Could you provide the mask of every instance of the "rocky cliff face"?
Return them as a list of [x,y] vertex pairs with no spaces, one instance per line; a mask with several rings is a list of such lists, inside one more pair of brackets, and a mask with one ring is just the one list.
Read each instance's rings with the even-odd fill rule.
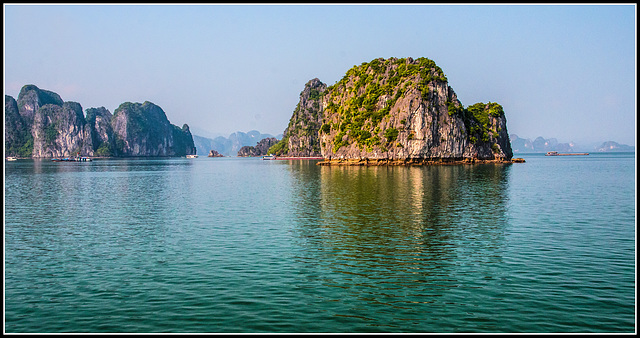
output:
[[328,86],[316,78],[306,83],[304,88],[300,95],[300,100],[295,109],[291,118],[288,126],[284,131],[282,140],[268,151],[277,155],[297,157],[316,156],[321,156],[321,150],[318,132],[322,123],[323,114],[322,111],[322,97]]
[[91,132],[91,138],[95,151],[95,156],[103,156],[107,157],[116,155],[116,147],[115,136],[111,125],[112,115],[106,108],[102,107],[98,108],[90,108],[86,110],[86,120]]
[[75,155],[79,152],[85,154],[91,153],[93,149],[88,128],[80,104],[73,102],[63,102],[59,95],[53,92],[40,89],[33,85],[26,85],[21,89],[17,102],[10,96],[5,96],[5,107],[6,111],[5,122],[5,152],[9,155],[24,157],[50,157]]
[[5,126],[4,130],[5,140],[5,153],[11,156],[30,157],[33,147],[33,137],[32,137],[29,125],[25,122],[19,112],[16,100],[12,96],[5,95]]
[[62,106],[63,101],[58,94],[50,91],[40,89],[34,85],[26,85],[21,88],[21,90],[19,94],[17,103],[19,112],[23,119],[28,125],[32,124],[36,114],[40,107],[47,104],[51,104],[59,106]]
[[[380,59],[351,68],[339,82],[321,91],[319,113],[310,121],[319,124],[318,133],[320,152],[325,159],[335,161],[348,160],[365,161],[372,164],[393,162],[416,163],[466,161],[509,161],[513,156],[506,128],[506,120],[502,106],[496,103],[480,103],[464,108],[449,85],[443,72],[433,61],[426,58]],[[291,122],[284,135],[291,137],[293,128]],[[291,121],[299,121],[295,110]],[[314,148],[307,146],[306,152],[311,153]],[[305,153],[298,148],[296,153]]]
[[169,123],[162,109],[148,102],[142,104],[124,103],[113,116],[104,107],[87,109],[86,119],[80,104],[75,102],[65,102],[55,93],[40,89],[33,85],[27,85],[22,88],[17,101],[10,96],[5,96],[5,154],[12,156],[44,158],[50,157],[85,156],[182,156],[195,153],[192,136],[187,125],[180,128]]
[[277,139],[273,137],[263,139],[256,144],[256,146],[244,146],[238,151],[237,156],[240,157],[253,157],[267,155],[269,149],[273,146],[278,143]]
[[31,130],[33,137],[33,149],[32,156],[37,158],[70,156],[80,154],[85,156],[94,152],[91,137],[91,130],[87,125],[80,104],[73,102],[64,102],[62,105],[48,104],[41,106],[35,113]]
[[147,101],[141,104],[128,102],[121,104],[114,112],[111,123],[115,137],[116,152],[123,156],[183,156],[189,154],[195,154],[195,148],[191,134],[187,125],[184,125],[182,129],[170,124],[164,112],[159,106]]
[[506,128],[506,120],[501,106],[494,103],[479,103],[464,109],[440,68],[431,60],[424,58],[414,60],[410,58],[402,59],[391,58],[387,60],[379,59],[354,67],[335,85],[328,89],[324,101],[324,123],[320,132],[322,155],[328,159],[400,160],[405,162],[497,160],[511,160],[512,154]]

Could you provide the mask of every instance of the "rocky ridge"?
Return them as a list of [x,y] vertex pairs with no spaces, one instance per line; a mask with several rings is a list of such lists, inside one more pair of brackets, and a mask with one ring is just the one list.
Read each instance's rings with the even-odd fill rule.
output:
[[279,141],[274,137],[273,137],[263,139],[256,144],[256,146],[244,146],[238,151],[237,156],[240,157],[254,157],[266,155],[268,154],[268,150]]
[[272,153],[279,156],[296,157],[311,157],[322,156],[319,135],[318,133],[322,123],[323,116],[322,97],[328,86],[315,77],[306,83],[304,88],[300,95],[300,99],[294,111],[287,127],[283,133],[283,137],[278,143],[268,150],[268,153]]
[[25,85],[21,90],[17,101],[10,96],[5,95],[5,155],[12,156],[40,158],[76,156],[75,155],[87,156],[182,156],[196,152],[188,124],[180,128],[170,123],[161,108],[149,102],[141,103],[124,103],[112,114],[104,107],[87,109],[85,118],[80,104],[76,102],[64,102],[57,93],[40,89],[33,85]]

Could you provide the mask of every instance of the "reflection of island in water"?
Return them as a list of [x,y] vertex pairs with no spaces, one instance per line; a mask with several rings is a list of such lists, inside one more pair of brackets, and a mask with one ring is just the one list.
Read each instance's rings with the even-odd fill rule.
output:
[[[303,184],[294,184],[295,198],[299,201],[300,245],[305,246],[308,256],[301,258],[308,267],[310,276],[316,276],[322,285],[334,287],[342,291],[324,295],[328,301],[341,302],[352,315],[376,318],[370,306],[380,306],[382,311],[409,311],[405,318],[413,316],[416,304],[426,304],[441,301],[446,294],[464,303],[466,296],[462,290],[481,288],[482,284],[500,277],[495,275],[502,260],[501,252],[505,244],[504,231],[507,221],[508,178],[510,165],[492,165],[467,165],[412,167],[375,167],[323,166],[318,169],[307,166],[293,166],[292,170]],[[366,302],[368,309],[359,314],[358,307],[350,302]]]
[[41,219],[33,219],[33,225],[41,232],[50,236],[49,242],[63,241],[68,237],[69,229],[73,228],[72,234],[87,233],[83,240],[89,241],[97,237],[93,233],[96,220],[109,219],[109,227],[100,227],[100,236],[111,236],[113,242],[130,247],[131,252],[145,249],[149,243],[159,247],[164,244],[164,237],[174,218],[185,213],[176,213],[172,199],[179,192],[191,186],[193,175],[178,175],[174,173],[191,170],[194,166],[192,161],[171,160],[150,158],[127,159],[115,158],[94,161],[90,163],[82,162],[56,163],[46,159],[25,160],[20,170],[23,176],[29,178],[19,180],[25,201],[56,201],[54,210],[48,203],[33,203],[25,206],[39,211],[35,214],[46,216]]

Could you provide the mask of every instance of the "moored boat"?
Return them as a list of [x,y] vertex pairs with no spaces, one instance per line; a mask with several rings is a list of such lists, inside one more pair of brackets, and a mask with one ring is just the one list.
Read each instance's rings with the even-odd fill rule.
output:
[[71,158],[52,158],[52,161],[57,162],[91,162],[92,160],[91,158],[87,157],[75,157]]
[[264,160],[275,160],[276,158],[276,156],[272,154],[268,154],[270,155],[266,155],[261,158]]
[[186,155],[186,158],[198,158],[198,155],[196,154],[192,154],[194,155]]
[[322,160],[325,158],[321,157],[308,156],[304,156],[302,157],[281,157],[275,158],[273,159],[282,160]]
[[10,161],[16,161],[17,159],[16,157],[10,156],[5,158],[7,159],[5,160]]

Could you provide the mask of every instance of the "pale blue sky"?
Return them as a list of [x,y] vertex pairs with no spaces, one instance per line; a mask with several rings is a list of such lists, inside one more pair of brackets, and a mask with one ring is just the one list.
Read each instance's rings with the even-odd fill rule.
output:
[[463,105],[492,101],[502,104],[506,112],[508,133],[532,139],[538,136],[583,144],[610,140],[634,146],[636,130],[636,4],[606,5],[21,5],[4,4],[4,93],[16,98],[22,85],[30,84],[58,93],[63,100],[79,102],[84,109],[103,106],[113,112],[121,103],[150,101],[162,107],[173,125],[187,123],[197,135],[201,129],[226,136],[235,131],[257,130],[275,135],[284,131],[306,82],[316,77],[330,86],[341,79],[349,68],[379,57],[426,57],[435,61],[444,71]]

